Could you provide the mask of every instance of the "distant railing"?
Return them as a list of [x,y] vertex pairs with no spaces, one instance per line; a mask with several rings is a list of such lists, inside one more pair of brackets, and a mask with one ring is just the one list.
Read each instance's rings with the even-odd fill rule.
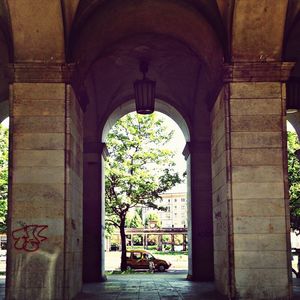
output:
[[298,260],[297,265],[298,271],[296,271],[292,266],[292,272],[297,276],[295,277],[300,278],[300,270],[299,272],[300,268],[300,249],[298,248],[292,248],[292,256],[297,256]]

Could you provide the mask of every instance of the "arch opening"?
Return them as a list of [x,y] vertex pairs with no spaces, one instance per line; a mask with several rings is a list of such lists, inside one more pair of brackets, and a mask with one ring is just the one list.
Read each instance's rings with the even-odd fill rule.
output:
[[[142,255],[138,249],[142,247],[146,250],[151,251],[161,259],[171,262],[172,270],[184,269],[187,273],[188,264],[187,245],[188,226],[187,207],[190,203],[187,197],[187,182],[183,182],[160,192],[160,197],[153,200],[153,204],[167,209],[165,210],[156,210],[145,204],[143,198],[135,204],[134,199],[124,200],[127,204],[132,206],[126,213],[127,217],[126,222],[126,243],[121,244],[119,229],[114,230],[110,236],[105,238],[106,243],[105,256],[105,271],[120,268],[120,249],[127,247],[127,254]],[[166,148],[178,153],[172,160],[172,164],[176,162],[174,169],[180,176],[183,180],[182,174],[188,172],[184,158],[181,153],[184,148],[186,142],[183,133],[177,123],[165,114],[156,111],[153,116],[139,116],[134,113],[125,113],[133,110],[128,102],[126,108],[122,107],[112,113],[111,117],[107,122],[107,128],[112,130],[116,135],[113,139],[114,140],[118,137],[124,137],[115,130],[125,125],[128,127],[126,131],[130,137],[135,121],[139,123],[139,131],[134,134],[131,141],[128,145],[125,143],[129,148],[123,155],[125,157],[130,156],[133,149],[135,153],[138,142],[134,136],[139,135],[138,140],[148,140],[147,146],[158,143],[151,151],[151,156],[158,152],[163,153]],[[163,141],[159,142],[146,137],[150,131],[155,133],[157,124],[146,121],[150,118],[162,122],[160,133],[156,132],[157,138],[165,136],[169,140],[169,133],[175,131],[174,137],[165,145]],[[146,170],[150,171],[153,168],[157,169],[153,178],[153,184],[158,184],[154,178],[158,178],[162,162],[161,157],[154,159]],[[133,264],[131,268],[144,269],[149,269],[148,260],[137,261],[131,257],[126,263]],[[108,190],[106,190],[106,217],[111,221],[111,200],[114,205],[118,205],[115,198],[109,196]],[[113,163],[114,165],[114,159],[110,162],[110,158],[106,158],[106,182],[112,182],[111,178],[112,170],[115,177]],[[106,135],[104,129],[102,138],[104,142],[109,136],[108,152],[114,156],[115,152],[112,147],[112,134]],[[148,149],[142,143],[138,157],[144,157],[146,166]],[[183,252],[180,260],[174,255],[169,254],[167,259],[165,250],[178,251],[180,248]],[[121,218],[121,214],[113,213],[115,222]],[[169,112],[171,107],[160,101],[164,108],[168,108]],[[120,169],[117,173],[122,172],[124,166],[120,161]],[[145,127],[145,122],[152,123],[151,128]],[[143,178],[143,184],[150,179],[151,176]],[[171,164],[168,168],[170,175],[173,171]],[[177,117],[180,116],[182,121],[183,119],[177,111]],[[165,185],[161,183],[159,190]],[[118,250],[119,252],[111,251],[109,250]],[[160,263],[156,259],[155,264]],[[136,251],[137,253],[129,252],[128,251]],[[136,142],[135,147],[131,145]],[[137,175],[132,174],[132,178]],[[117,183],[114,188],[118,188]],[[156,264],[155,268],[160,267]],[[118,125],[115,123],[119,120]],[[132,226],[137,228],[131,229]],[[111,128],[108,124],[112,124]],[[138,187],[134,186],[134,190]],[[135,221],[139,218],[139,222]],[[135,179],[128,179],[130,181]]]

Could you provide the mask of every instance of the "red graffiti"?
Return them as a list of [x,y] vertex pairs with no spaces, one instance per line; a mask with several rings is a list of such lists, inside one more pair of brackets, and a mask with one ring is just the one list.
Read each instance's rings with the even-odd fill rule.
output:
[[48,228],[48,225],[25,225],[25,226],[19,229],[17,229],[12,232],[12,236],[15,241],[14,245],[15,249],[19,250],[23,250],[29,252],[33,252],[38,250],[40,246],[40,243],[47,239],[47,237],[41,235],[41,232],[47,228]]

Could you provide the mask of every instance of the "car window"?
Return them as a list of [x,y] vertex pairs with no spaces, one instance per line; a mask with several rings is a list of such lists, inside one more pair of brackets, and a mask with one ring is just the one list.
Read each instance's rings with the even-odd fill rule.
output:
[[126,257],[128,260],[131,256],[131,252],[126,252]]
[[133,259],[141,259],[142,255],[142,253],[138,252],[134,252],[132,256]]

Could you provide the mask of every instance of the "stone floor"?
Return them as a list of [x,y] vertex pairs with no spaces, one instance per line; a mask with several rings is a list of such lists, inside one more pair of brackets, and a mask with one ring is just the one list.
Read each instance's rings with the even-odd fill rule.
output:
[[76,300],[115,300],[130,300],[141,299],[145,300],[172,299],[206,300],[213,299],[227,299],[216,292],[213,283],[203,283],[187,281],[185,272],[179,272],[169,273],[156,273],[152,274],[146,273],[139,273],[131,275],[110,275],[107,282],[94,284],[85,284],[82,293],[76,297]]
[[[144,273],[139,273],[131,275],[113,275],[108,277],[108,281],[102,283],[88,284],[84,285],[82,293],[77,296],[74,300],[133,300],[137,299],[146,300],[171,300],[175,299],[192,300],[217,300],[228,299],[222,296],[216,291],[213,283],[193,282],[186,280],[186,273],[180,272],[169,273],[156,273],[152,274]],[[294,279],[293,285],[294,295],[293,300],[300,300],[300,279]],[[0,276],[0,300],[5,300],[5,276]]]
[[[180,272],[169,273],[161,273],[147,274],[147,273],[128,275],[113,275],[108,277],[108,281],[103,283],[87,284],[84,285],[82,293],[75,298],[75,300],[133,300],[137,299],[146,300],[182,299],[183,300],[215,300],[228,299],[217,292],[213,283],[193,282],[186,280],[186,272]],[[300,279],[294,279],[293,286],[294,295],[292,299],[296,300],[300,300]]]

